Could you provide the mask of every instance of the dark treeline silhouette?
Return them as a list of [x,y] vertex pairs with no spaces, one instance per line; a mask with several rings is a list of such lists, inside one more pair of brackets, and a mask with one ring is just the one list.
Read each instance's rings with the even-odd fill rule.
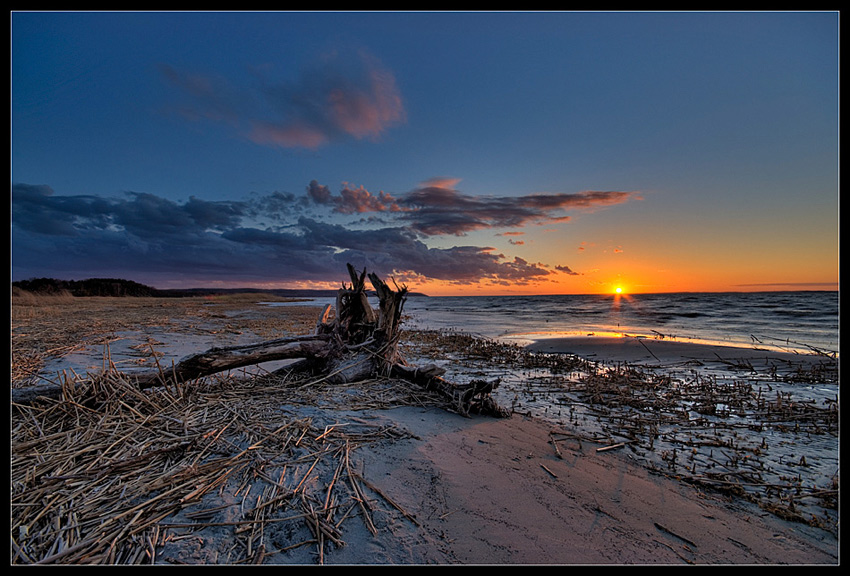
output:
[[94,278],[83,280],[61,280],[50,278],[36,278],[22,281],[13,282],[12,286],[32,293],[45,295],[68,293],[74,296],[124,296],[147,297],[156,296],[157,289],[130,280],[107,278]]
[[[158,289],[129,280],[108,278],[93,278],[79,281],[48,278],[36,278],[12,283],[13,288],[40,295],[55,295],[68,294],[81,297],[103,296],[120,297],[147,297],[176,298],[198,296],[209,296],[240,293],[272,294],[289,298],[304,298],[333,297],[337,294],[337,290],[283,289],[266,289],[244,288],[225,289],[211,288]],[[423,295],[419,293],[410,293],[410,295]]]

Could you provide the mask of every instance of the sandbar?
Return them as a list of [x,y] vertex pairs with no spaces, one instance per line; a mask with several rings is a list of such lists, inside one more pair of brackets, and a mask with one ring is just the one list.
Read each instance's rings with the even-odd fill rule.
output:
[[751,366],[757,370],[767,369],[772,366],[809,366],[823,362],[826,357],[815,353],[808,354],[765,348],[724,345],[694,341],[681,341],[666,339],[623,336],[570,336],[539,339],[528,345],[529,349],[539,352],[571,354],[590,360],[607,363],[622,362],[658,366],[682,365],[686,364],[723,367],[742,367]]

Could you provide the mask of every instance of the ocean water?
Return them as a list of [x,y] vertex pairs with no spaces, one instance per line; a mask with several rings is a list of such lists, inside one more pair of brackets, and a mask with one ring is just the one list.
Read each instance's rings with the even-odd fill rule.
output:
[[628,295],[477,296],[461,297],[409,297],[405,305],[407,327],[421,329],[451,329],[497,339],[529,340],[568,335],[598,335],[621,334],[651,337],[663,336],[670,339],[804,352],[816,350],[839,353],[839,294],[834,291],[798,291],[794,292],[638,294]]

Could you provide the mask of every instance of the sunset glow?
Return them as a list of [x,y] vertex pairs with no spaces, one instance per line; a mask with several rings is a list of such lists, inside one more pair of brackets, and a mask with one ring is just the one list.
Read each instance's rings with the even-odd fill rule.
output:
[[459,13],[13,12],[11,20],[12,278],[123,278],[160,288],[201,287],[327,288],[346,280],[346,263],[397,279],[411,290],[433,295],[545,294],[613,294],[838,289],[838,13],[564,12]]

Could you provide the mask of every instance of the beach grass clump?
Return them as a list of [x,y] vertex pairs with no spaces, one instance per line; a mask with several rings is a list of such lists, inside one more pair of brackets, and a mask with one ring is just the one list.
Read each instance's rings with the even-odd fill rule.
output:
[[587,368],[590,363],[573,355],[538,353],[518,344],[505,342],[459,331],[449,330],[411,330],[403,332],[403,346],[406,353],[412,357],[431,359],[446,359],[457,362],[475,363],[483,367],[510,367],[516,369],[546,369],[554,373],[567,373]]
[[[322,563],[328,551],[344,545],[344,522],[363,522],[373,531],[381,530],[381,519],[394,513],[403,522],[406,513],[374,492],[353,454],[365,443],[392,442],[408,437],[403,430],[357,419],[341,422],[337,413],[327,416],[318,406],[336,403],[349,409],[405,401],[419,405],[430,401],[423,394],[403,399],[401,388],[390,382],[365,382],[352,407],[352,396],[335,389],[328,403],[321,398],[332,388],[312,385],[309,380],[284,383],[282,375],[244,380],[225,377],[142,390],[127,376],[113,370],[91,377],[65,379],[62,399],[15,406],[11,432],[11,564],[273,563]],[[312,408],[292,411],[293,403]]]

